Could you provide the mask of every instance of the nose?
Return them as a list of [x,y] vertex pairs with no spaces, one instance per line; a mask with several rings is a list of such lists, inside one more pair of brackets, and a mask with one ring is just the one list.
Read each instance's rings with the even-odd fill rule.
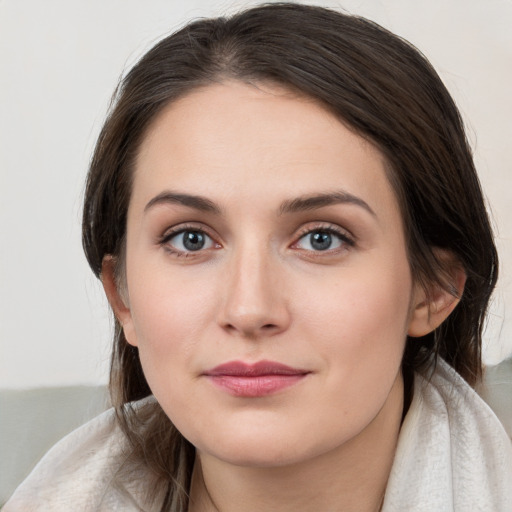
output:
[[266,249],[259,249],[248,246],[233,254],[224,278],[222,291],[223,297],[219,315],[219,323],[221,327],[232,334],[254,339],[271,336],[285,331],[289,326],[291,318],[283,284],[283,270],[278,257]]

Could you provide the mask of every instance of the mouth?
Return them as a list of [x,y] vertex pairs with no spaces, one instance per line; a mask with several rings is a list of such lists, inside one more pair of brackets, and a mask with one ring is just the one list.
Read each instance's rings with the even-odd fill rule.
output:
[[203,375],[206,377],[217,387],[225,391],[234,396],[252,398],[270,395],[294,385],[306,377],[311,372],[306,370],[295,368],[275,362],[269,361],[260,361],[253,364],[249,364],[239,361],[233,361],[219,365],[207,371]]

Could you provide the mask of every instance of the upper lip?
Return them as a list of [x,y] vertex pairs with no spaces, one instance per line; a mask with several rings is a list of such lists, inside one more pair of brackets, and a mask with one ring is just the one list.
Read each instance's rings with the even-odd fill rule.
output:
[[295,368],[276,362],[264,360],[254,363],[247,363],[240,361],[232,361],[221,364],[203,373],[208,376],[228,376],[251,377],[256,377],[270,375],[300,375],[310,373],[309,371],[302,369]]

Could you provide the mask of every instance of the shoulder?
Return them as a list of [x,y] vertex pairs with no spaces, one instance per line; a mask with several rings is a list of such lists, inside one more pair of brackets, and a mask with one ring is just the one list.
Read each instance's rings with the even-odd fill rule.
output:
[[413,401],[402,426],[394,462],[389,481],[386,499],[388,510],[443,511],[463,511],[467,510],[504,512],[508,510],[512,501],[512,445],[503,427],[492,411],[470,386],[444,361],[439,360],[432,375],[416,375]]
[[[57,512],[75,510],[113,511],[118,510],[134,511],[141,510],[137,501],[116,478],[130,452],[129,445],[116,420],[114,410],[110,409],[71,433],[59,442],[44,456],[24,482],[18,488],[3,509],[4,512],[33,511],[31,510]],[[139,475],[142,484],[149,475]]]

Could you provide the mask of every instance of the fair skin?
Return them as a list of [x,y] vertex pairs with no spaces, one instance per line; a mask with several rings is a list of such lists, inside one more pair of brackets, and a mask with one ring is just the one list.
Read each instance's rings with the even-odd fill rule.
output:
[[[433,291],[430,305],[410,274],[400,209],[387,177],[381,153],[316,103],[276,86],[225,82],[196,90],[166,107],[150,127],[138,154],[127,221],[126,276],[122,291],[115,286],[112,258],[105,258],[103,276],[105,290],[130,344],[138,347],[145,376],[158,402],[182,434],[195,446],[197,454],[191,489],[190,512],[204,511],[309,510],[372,512],[380,508],[395,450],[403,408],[403,381],[400,368],[406,335],[420,336],[438,326],[457,304],[455,298],[439,289]],[[234,361],[248,365],[266,360],[294,369],[294,376],[272,375],[269,380],[237,378],[226,387],[230,377],[212,378],[212,369]]]

